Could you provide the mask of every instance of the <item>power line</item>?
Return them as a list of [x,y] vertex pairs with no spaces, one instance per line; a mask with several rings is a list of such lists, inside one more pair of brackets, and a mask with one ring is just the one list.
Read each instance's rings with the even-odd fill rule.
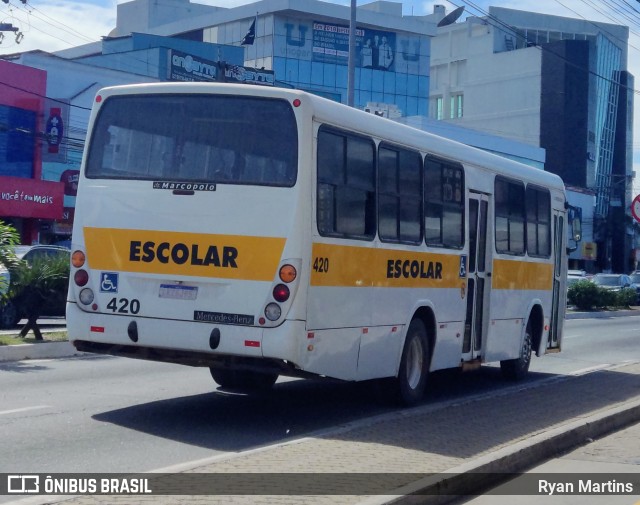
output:
[[48,100],[79,109],[88,111],[92,111],[90,107],[85,107],[78,105],[72,104],[59,99],[54,98],[29,90],[0,81],[0,86],[5,86],[10,88],[37,96]]

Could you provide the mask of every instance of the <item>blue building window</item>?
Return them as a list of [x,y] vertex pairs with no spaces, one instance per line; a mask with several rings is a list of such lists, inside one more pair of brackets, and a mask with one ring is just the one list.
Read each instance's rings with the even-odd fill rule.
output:
[[0,176],[8,176],[28,178],[32,178],[35,143],[36,117],[35,112],[17,108],[0,105]]

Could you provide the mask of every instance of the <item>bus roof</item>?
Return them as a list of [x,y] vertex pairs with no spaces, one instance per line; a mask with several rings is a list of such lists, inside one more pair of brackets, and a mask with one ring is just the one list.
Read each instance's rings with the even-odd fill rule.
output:
[[555,174],[449,139],[390,120],[301,90],[265,86],[221,83],[206,83],[165,82],[126,85],[103,88],[97,94],[190,93],[215,93],[281,98],[291,101],[297,98],[311,104],[314,118],[335,126],[386,139],[396,144],[416,147],[427,152],[460,161],[465,164],[492,168],[503,175],[519,178],[564,192],[564,184],[561,178]]

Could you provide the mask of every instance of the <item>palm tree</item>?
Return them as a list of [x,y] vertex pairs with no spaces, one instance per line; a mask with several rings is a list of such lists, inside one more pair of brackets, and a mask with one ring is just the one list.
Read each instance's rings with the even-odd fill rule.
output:
[[58,305],[65,301],[68,286],[70,267],[68,256],[45,256],[28,263],[22,260],[12,272],[9,295],[20,308],[21,313],[28,321],[19,333],[21,337],[27,336],[28,331],[33,330],[36,340],[44,339],[36,322],[47,306]]
[[7,224],[0,220],[0,328],[14,323],[16,307],[8,298],[8,294],[10,273],[16,267],[19,261],[14,252],[14,246],[18,245],[20,241],[19,235],[15,229],[11,225]]
[[0,265],[4,265],[9,270],[17,265],[18,261],[19,261],[14,252],[14,247],[20,243],[20,238],[18,233],[12,225],[7,224],[0,220]]

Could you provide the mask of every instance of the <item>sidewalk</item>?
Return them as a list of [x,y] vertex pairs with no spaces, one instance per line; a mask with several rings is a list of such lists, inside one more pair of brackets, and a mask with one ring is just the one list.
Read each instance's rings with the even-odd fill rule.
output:
[[[16,345],[0,345],[0,363],[11,361],[18,361],[26,359],[49,359],[67,357],[83,354],[76,350],[70,342],[66,341],[46,341],[46,334],[55,332],[66,331],[66,325],[63,324],[47,325],[40,328],[45,340],[44,342],[36,343],[28,343]],[[21,327],[17,329],[9,330],[0,330],[0,335],[18,336]],[[33,333],[29,332],[28,337],[33,338]]]

